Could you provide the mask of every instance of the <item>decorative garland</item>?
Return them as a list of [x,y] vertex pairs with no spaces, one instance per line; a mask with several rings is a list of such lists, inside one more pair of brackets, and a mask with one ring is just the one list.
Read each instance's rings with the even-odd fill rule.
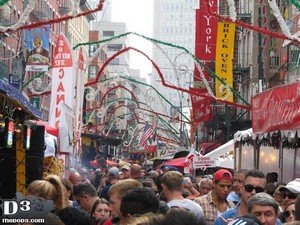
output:
[[227,0],[228,5],[229,9],[230,19],[235,22],[237,18],[237,14],[235,6],[235,1],[233,0]]
[[200,96],[213,100],[220,102],[237,107],[247,109],[247,110],[251,107],[231,102],[224,100],[216,99],[212,97],[205,94],[200,94],[197,92],[193,91],[170,84],[166,83],[166,82],[162,73],[160,69],[157,65],[148,55],[141,51],[135,48],[131,47],[127,47],[123,49],[122,49],[114,54],[110,57],[107,60],[102,66],[99,70],[99,71],[95,80],[87,83],[86,82],[85,86],[89,86],[98,83],[105,68],[110,62],[111,61],[119,55],[127,51],[132,50],[136,51],[141,54],[145,56],[152,64],[153,66],[156,70],[157,71],[163,85],[170,88],[178,90],[183,92]]
[[[83,45],[88,45],[99,44],[104,42],[111,41],[116,39],[121,38],[130,34],[136,35],[145,39],[149,41],[154,42],[171,47],[178,48],[176,49],[182,50],[193,57],[197,66],[198,63],[199,71],[203,71],[200,69],[200,65],[206,68],[210,73],[211,77],[215,78],[213,79],[218,79],[224,86],[228,86],[229,90],[231,90],[235,96],[237,96],[243,102],[247,105],[249,105],[249,103],[244,100],[234,89],[230,87],[219,77],[210,69],[204,64],[185,48],[181,46],[175,45],[171,43],[168,43],[160,41],[156,39],[150,38],[143,35],[138,34],[134,32],[128,32],[123,34],[106,39],[99,41],[94,42],[80,43],[74,46],[73,49],[75,49]],[[230,105],[234,105],[242,108],[249,109],[249,107],[244,105],[232,103],[225,100],[222,102]],[[142,54],[154,65],[155,63],[144,53],[138,50],[136,51],[138,51]],[[108,63],[105,63],[100,70],[102,69],[101,73],[99,71],[98,75],[101,74],[102,72]],[[210,97],[204,94],[203,93],[202,97],[206,97],[208,98]],[[189,90],[185,89],[185,92],[190,93],[191,93]],[[199,95],[199,93],[198,93],[194,93],[192,94]],[[217,102],[218,101],[222,101],[221,99],[217,99]],[[117,57],[114,55],[110,57]],[[215,98],[212,98],[212,100],[216,100]],[[158,67],[156,66],[158,68],[157,72],[158,70],[160,71]],[[90,84],[85,84],[88,85]],[[168,85],[163,85],[166,86]]]
[[286,39],[287,39],[298,44],[300,44],[300,41],[286,36],[285,35],[270,31],[268,29],[255,26],[251,25],[240,20],[233,21],[233,20],[217,13],[213,12],[209,6],[209,0],[206,0],[206,4],[207,12],[211,15],[221,20],[221,21],[234,23],[238,26],[239,26],[255,31],[271,37],[273,37],[285,40]]
[[28,19],[30,14],[33,9],[36,2],[36,0],[29,0],[29,3],[17,23],[9,27],[0,26],[0,33],[15,31],[26,29],[33,29],[44,25],[53,24],[72,19],[76,18],[100,11],[101,11],[103,6],[104,0],[99,0],[98,6],[94,9],[83,12],[76,15],[69,15],[61,17],[43,21],[38,22],[27,25],[23,25]]
[[0,6],[2,6],[6,4],[9,0],[0,0]]
[[[141,84],[141,85],[149,87],[155,91],[159,97],[161,100],[161,98],[170,105],[170,106],[175,107],[172,103],[167,100],[158,90],[151,85],[138,81],[132,78],[128,77],[118,76],[120,77],[124,79],[124,80],[128,80],[137,84]],[[106,82],[111,82],[112,80],[117,79],[117,77],[114,77],[104,80],[103,86]],[[190,121],[190,119],[185,116],[185,115],[180,112],[180,113],[182,116],[182,118],[185,118],[189,123]],[[172,129],[168,122],[164,121],[161,117],[159,117],[164,123]],[[90,111],[95,109],[99,109],[99,107],[91,109],[84,109],[83,111]],[[93,90],[94,93],[96,91],[91,87],[86,87]],[[139,104],[144,104],[145,106],[145,103],[141,102],[139,102]],[[167,115],[167,113],[165,112],[166,114],[164,115]],[[110,103],[108,102],[107,102],[105,103]],[[148,91],[150,90],[149,88]],[[161,104],[163,105],[162,102]],[[165,116],[167,117],[169,116]]]
[[300,4],[299,0],[288,0],[289,2],[295,6],[298,10],[299,12],[300,10]]
[[2,26],[0,26],[0,32],[4,32],[14,30],[16,31],[19,28],[28,20],[30,14],[34,8],[35,5],[37,0],[29,0],[27,7],[24,9],[23,13],[20,17],[18,21],[10,27]]
[[275,0],[268,0],[270,7],[272,10],[273,14],[277,20],[283,33],[284,34],[292,39],[296,39],[296,40],[300,41],[300,38],[296,37],[293,37],[290,32],[288,27],[287,26],[287,25],[281,14],[277,4]]

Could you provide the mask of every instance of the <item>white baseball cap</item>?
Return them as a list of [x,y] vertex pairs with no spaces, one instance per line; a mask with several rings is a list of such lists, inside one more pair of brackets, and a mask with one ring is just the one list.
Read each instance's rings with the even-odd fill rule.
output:
[[300,178],[296,178],[296,179],[290,182],[285,186],[279,189],[280,191],[284,191],[286,189],[293,193],[298,194],[300,193]]

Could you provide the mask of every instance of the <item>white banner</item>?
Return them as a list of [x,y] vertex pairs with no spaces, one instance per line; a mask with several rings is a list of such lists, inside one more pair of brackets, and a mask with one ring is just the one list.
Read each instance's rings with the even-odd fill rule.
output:
[[83,107],[84,89],[84,57],[82,49],[81,50],[80,48],[77,65],[78,64],[77,74],[76,79],[77,77],[76,88],[76,93],[75,102],[76,106],[75,115],[75,126],[76,152],[80,153],[81,140],[82,120]]
[[51,102],[49,118],[49,125],[57,128],[61,127],[60,121],[61,117],[62,103],[66,103],[65,104],[73,109],[74,103],[74,87],[73,64],[73,57],[72,50],[68,41],[64,35],[61,33],[57,40],[53,55],[52,64],[52,81],[51,98]]

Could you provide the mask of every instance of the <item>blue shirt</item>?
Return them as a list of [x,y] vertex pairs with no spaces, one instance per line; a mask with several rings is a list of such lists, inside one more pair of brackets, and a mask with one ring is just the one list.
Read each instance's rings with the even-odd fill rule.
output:
[[240,203],[240,199],[239,196],[235,193],[237,192],[232,191],[234,192],[232,192],[228,195],[227,200],[233,202],[236,206],[239,201]]
[[[221,216],[225,219],[226,219],[226,220],[230,218],[234,219],[238,218],[237,217],[238,208],[239,204],[234,208],[229,210],[223,213],[218,217],[217,218],[214,223],[214,225],[227,225],[227,223],[221,219]],[[278,225],[282,225],[282,222],[278,219],[277,219],[275,224]]]
[[214,225],[227,225],[227,223],[221,219],[221,217],[222,216],[223,218],[227,220],[228,219],[230,218],[235,219],[237,216],[238,206],[232,209],[228,210],[225,212],[221,214],[222,215],[218,217],[217,218],[214,223]]

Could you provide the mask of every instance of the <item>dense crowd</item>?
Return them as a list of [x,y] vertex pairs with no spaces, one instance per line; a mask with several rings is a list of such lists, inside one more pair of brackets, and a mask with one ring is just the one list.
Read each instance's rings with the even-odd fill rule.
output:
[[300,224],[300,177],[287,183],[278,182],[278,176],[275,172],[266,174],[258,170],[239,170],[233,174],[225,169],[219,169],[214,174],[203,176],[184,175],[174,168],[162,167],[145,171],[139,164],[126,164],[119,167],[112,167],[105,170],[89,170],[83,167],[77,170],[72,169],[68,178],[61,178],[54,175],[49,175],[43,180],[36,180],[27,187],[27,196],[34,196],[53,201],[54,208],[44,215],[45,224],[86,225],[107,225],[124,224],[133,225],[137,224],[144,225],[193,225],[228,225],[260,225]]

